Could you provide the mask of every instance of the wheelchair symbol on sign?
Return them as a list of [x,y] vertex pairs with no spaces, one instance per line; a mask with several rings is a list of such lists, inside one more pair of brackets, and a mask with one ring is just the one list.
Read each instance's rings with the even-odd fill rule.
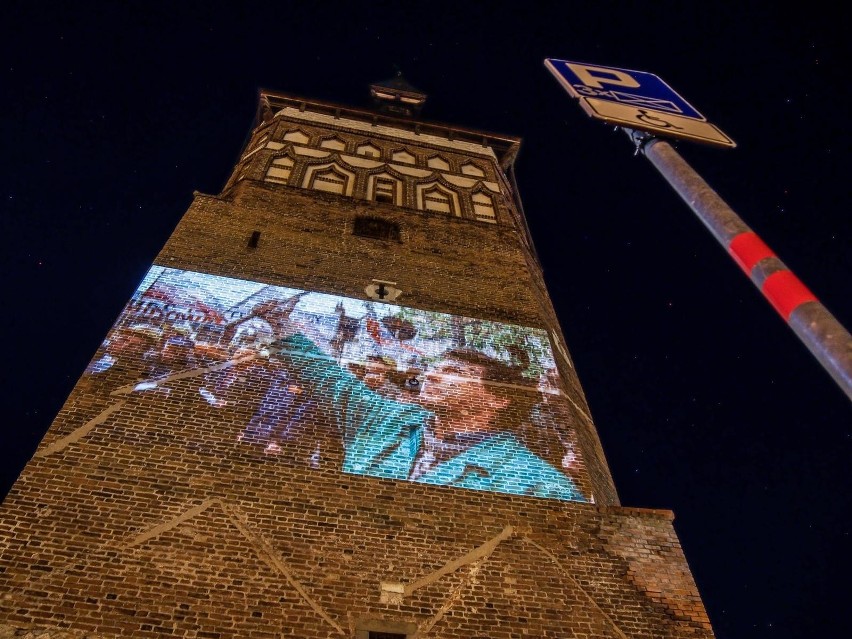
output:
[[643,123],[658,129],[666,129],[683,130],[683,128],[679,127],[664,119],[643,109],[638,109],[639,115],[636,116],[636,119]]

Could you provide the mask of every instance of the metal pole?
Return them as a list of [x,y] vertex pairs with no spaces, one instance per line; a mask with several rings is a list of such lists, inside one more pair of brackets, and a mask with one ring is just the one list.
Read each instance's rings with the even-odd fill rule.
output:
[[734,259],[846,394],[852,401],[852,338],[848,332],[760,238],[739,217],[675,150],[669,143],[644,132],[624,128],[640,152],[645,155]]

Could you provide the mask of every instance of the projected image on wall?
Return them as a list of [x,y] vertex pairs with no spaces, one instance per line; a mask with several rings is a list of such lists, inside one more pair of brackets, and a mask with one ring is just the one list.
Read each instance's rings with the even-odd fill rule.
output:
[[317,467],[333,465],[343,472],[432,484],[568,500],[585,501],[577,485],[577,459],[547,334],[542,330],[155,266],[146,276],[86,373],[103,379],[127,369],[135,372],[128,394],[166,397],[178,387],[207,410],[227,412],[239,427],[233,434],[233,445],[265,459]]

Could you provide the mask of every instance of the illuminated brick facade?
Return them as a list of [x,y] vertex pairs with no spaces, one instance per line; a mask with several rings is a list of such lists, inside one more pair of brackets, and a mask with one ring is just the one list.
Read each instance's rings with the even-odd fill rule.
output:
[[[0,637],[359,637],[383,636],[428,637],[712,637],[712,631],[671,524],[671,513],[621,507],[546,289],[510,178],[519,139],[261,92],[257,126],[222,194],[198,194],[109,334],[1,508]],[[418,97],[391,85],[391,96]]]

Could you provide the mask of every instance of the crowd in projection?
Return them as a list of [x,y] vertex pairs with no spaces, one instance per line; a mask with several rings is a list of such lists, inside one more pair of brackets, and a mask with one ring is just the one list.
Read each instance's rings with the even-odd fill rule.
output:
[[315,466],[332,458],[342,471],[385,478],[568,500],[585,500],[575,483],[576,455],[555,378],[557,374],[546,333],[540,330],[155,266],[146,276],[88,369],[88,375],[105,377],[131,359],[144,377],[133,382],[132,393],[144,395],[192,380],[197,397],[215,411],[251,397],[250,415],[235,437],[235,445],[248,446],[260,454]]

